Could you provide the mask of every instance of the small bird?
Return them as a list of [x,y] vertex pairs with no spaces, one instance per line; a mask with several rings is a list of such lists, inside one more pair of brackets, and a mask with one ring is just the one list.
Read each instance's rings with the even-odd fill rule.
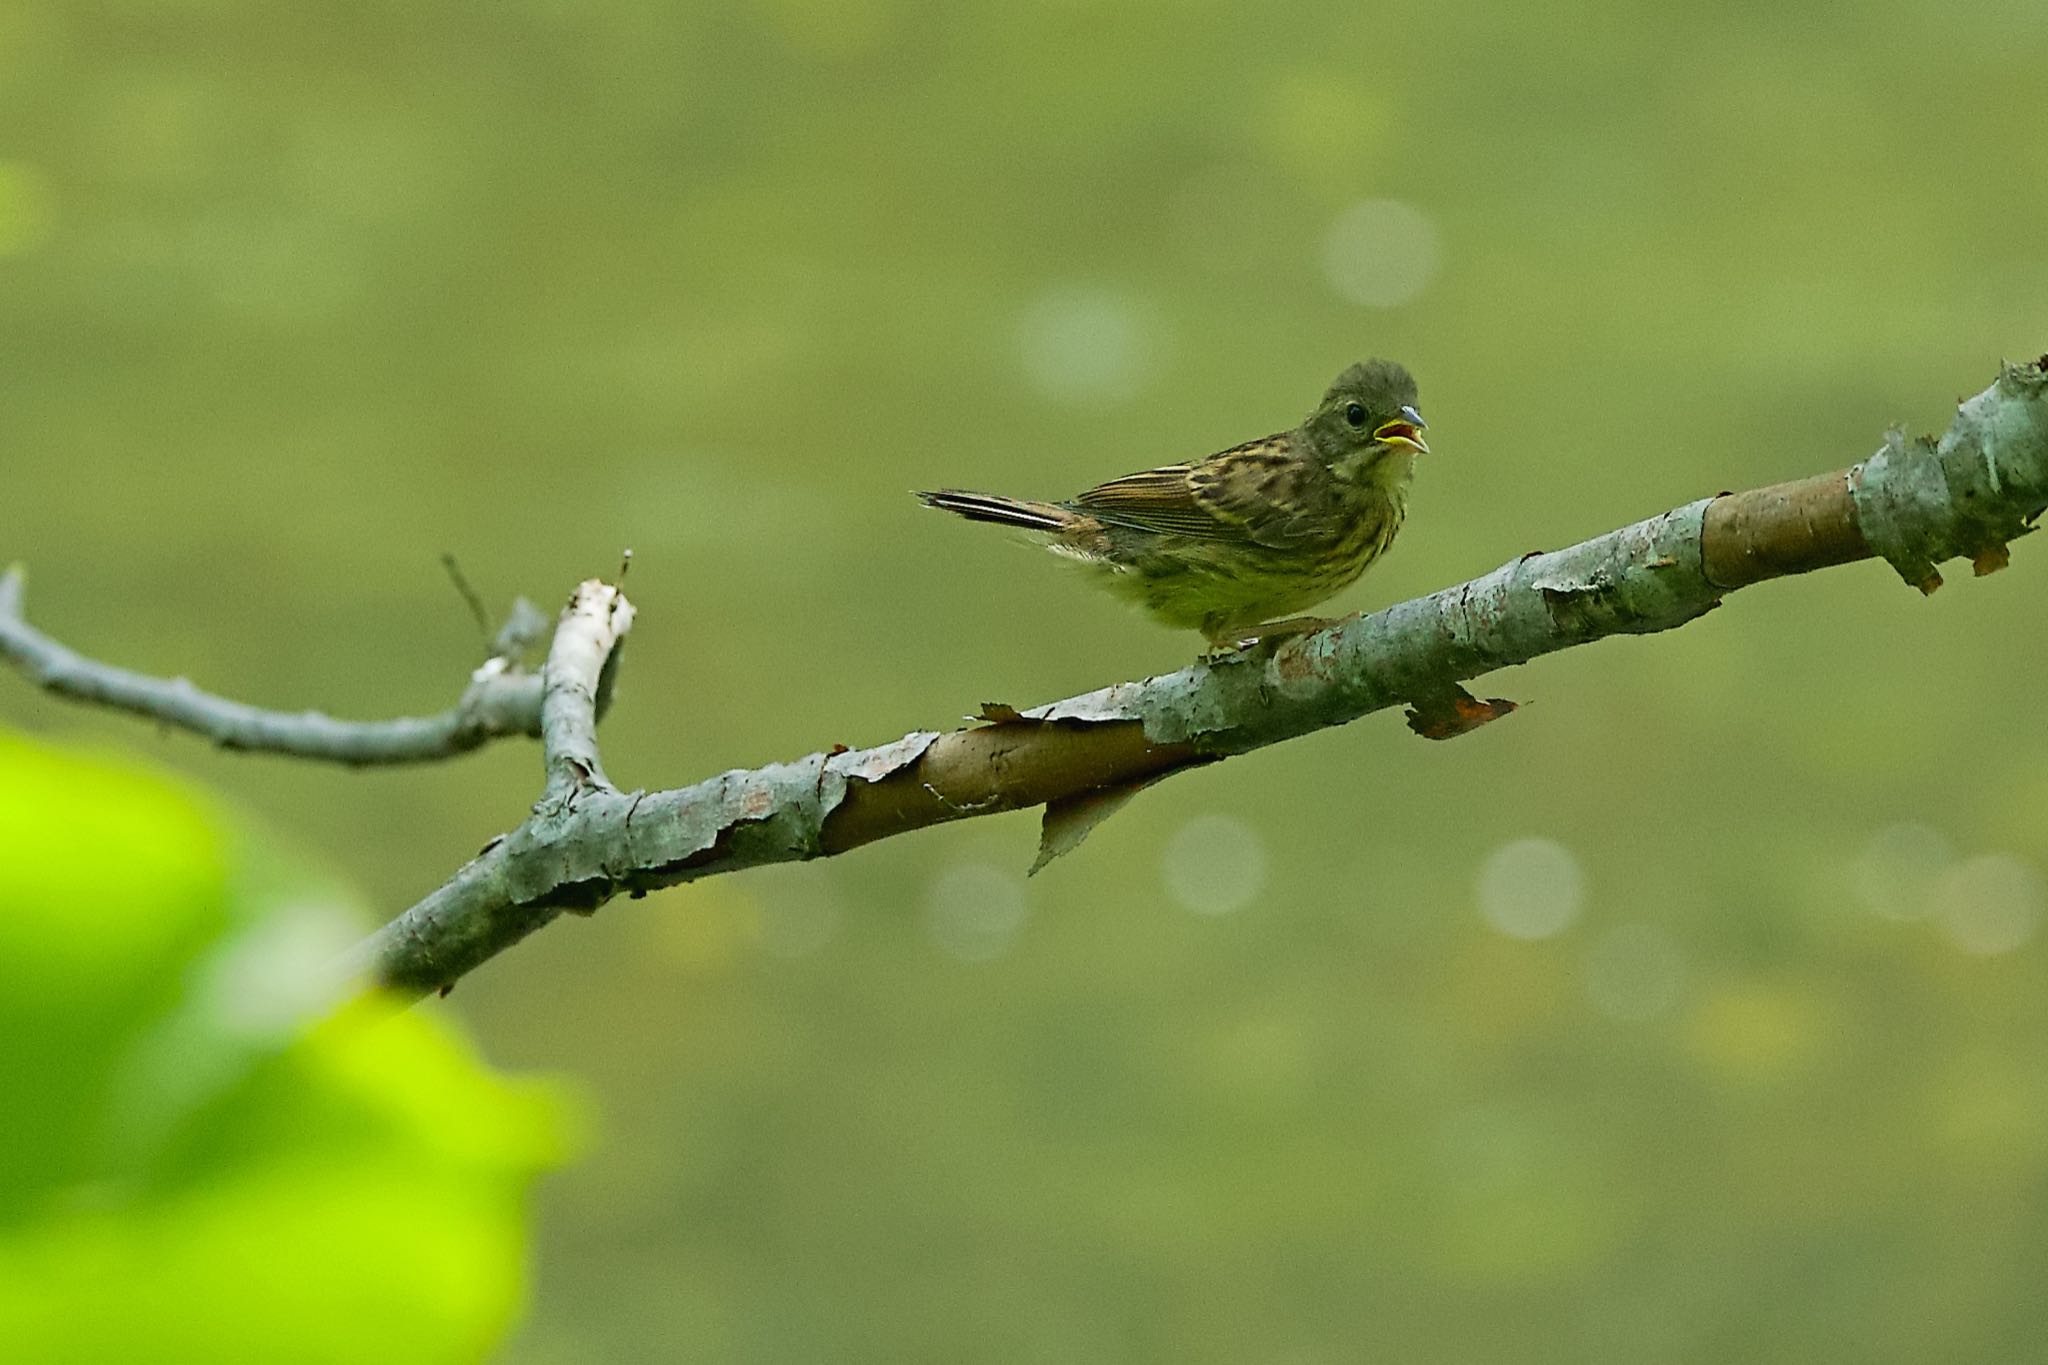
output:
[[1403,523],[1415,455],[1427,452],[1414,379],[1400,363],[1372,358],[1340,373],[1315,409],[1294,429],[1228,448],[1197,462],[1162,466],[1117,478],[1062,501],[1044,502],[948,488],[916,494],[924,504],[966,517],[1043,534],[1048,549],[1088,565],[1111,591],[1135,600],[1170,627],[1198,629],[1217,652],[1251,638],[1274,638],[1327,624],[1312,617],[1259,626],[1317,604],[1355,581],[1389,546]]

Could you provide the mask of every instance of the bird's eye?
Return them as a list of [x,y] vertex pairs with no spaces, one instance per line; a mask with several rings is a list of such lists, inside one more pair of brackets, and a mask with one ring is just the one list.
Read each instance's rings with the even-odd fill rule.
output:
[[1354,402],[1347,406],[1345,413],[1346,420],[1353,428],[1361,428],[1366,424],[1367,416],[1366,412],[1362,405]]

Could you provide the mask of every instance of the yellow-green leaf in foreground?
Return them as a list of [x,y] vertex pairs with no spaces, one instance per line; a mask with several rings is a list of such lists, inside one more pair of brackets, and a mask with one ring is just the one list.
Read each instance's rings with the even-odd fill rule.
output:
[[133,766],[0,736],[0,1149],[0,1354],[36,1362],[447,1361],[479,1359],[511,1324],[525,1286],[526,1190],[536,1172],[562,1158],[565,1115],[552,1094],[491,1074],[438,1019],[369,1003],[339,1005],[333,958],[362,927],[344,895],[243,835],[203,798]]

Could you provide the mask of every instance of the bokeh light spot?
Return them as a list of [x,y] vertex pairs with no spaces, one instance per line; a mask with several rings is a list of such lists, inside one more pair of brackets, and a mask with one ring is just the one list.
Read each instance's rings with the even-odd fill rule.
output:
[[1494,851],[1481,866],[1475,890],[1480,913],[1490,926],[1513,938],[1535,940],[1551,937],[1568,927],[1581,912],[1585,881],[1577,858],[1561,844],[1551,839],[1532,837],[1509,842]]
[[1021,877],[984,864],[961,863],[944,870],[932,884],[926,903],[926,928],[935,945],[952,957],[967,962],[989,961],[1005,953],[1026,920],[1028,909]]
[[1343,68],[1303,68],[1281,74],[1267,85],[1256,119],[1258,136],[1269,159],[1307,187],[1325,187],[1333,176],[1354,177],[1374,160],[1374,155],[1388,140],[1391,127],[1388,92],[1374,83],[1359,81]]
[[1694,1057],[1723,1080],[1731,1083],[1770,1084],[1785,1082],[1808,1070],[1819,1058],[1823,1048],[1840,1033],[1840,1023],[1826,1003],[1795,988],[1781,988],[1758,983],[1733,983],[1712,992],[1689,1013],[1685,1039]]
[[2010,952],[2024,945],[2035,935],[2040,922],[2044,897],[2043,877],[2034,866],[2008,855],[1994,854],[1975,856],[1950,868],[1935,884],[1932,897],[1941,926],[1956,945],[1967,953],[1988,956]]
[[1259,896],[1267,881],[1268,863],[1264,843],[1256,831],[1239,819],[1218,813],[1191,818],[1169,842],[1162,858],[1161,875],[1167,894],[1182,907],[1203,915],[1219,915],[1243,908]]
[[1368,307],[1388,308],[1411,302],[1425,290],[1435,276],[1439,262],[1438,234],[1432,221],[1417,208],[1400,200],[1376,199],[1359,202],[1343,212],[1330,227],[1324,239],[1322,259],[1325,275],[1333,289],[1345,300]]
[[1657,925],[1637,923],[1616,926],[1602,935],[1588,951],[1585,961],[1585,990],[1594,1008],[1606,1017],[1625,1022],[1640,1022],[1668,1013],[1679,1000],[1684,976],[1684,957],[1675,938]]
[[1017,342],[1025,376],[1035,390],[1055,402],[1075,406],[1115,404],[1128,401],[1140,393],[1159,368],[1163,344],[1158,330],[1128,296],[1106,289],[1072,286],[1047,292],[1024,309],[1017,322]]
[[284,1037],[287,1031],[343,998],[348,982],[339,960],[362,935],[357,916],[343,905],[310,899],[287,904],[221,944],[212,955],[195,966],[197,992],[209,1017],[227,1034],[256,1038]]

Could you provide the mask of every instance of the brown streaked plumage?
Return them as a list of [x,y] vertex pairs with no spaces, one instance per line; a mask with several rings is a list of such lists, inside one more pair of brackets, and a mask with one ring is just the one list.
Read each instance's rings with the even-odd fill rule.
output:
[[922,502],[965,517],[1040,533],[1050,549],[1095,568],[1110,589],[1139,602],[1166,624],[1200,630],[1213,646],[1225,646],[1277,617],[1310,608],[1353,582],[1388,548],[1404,519],[1414,456],[1427,451],[1413,377],[1394,361],[1372,360],[1346,369],[1297,428],[1226,449],[1197,462],[1163,466],[1114,479],[1063,501],[1044,502],[959,490],[920,492]]

